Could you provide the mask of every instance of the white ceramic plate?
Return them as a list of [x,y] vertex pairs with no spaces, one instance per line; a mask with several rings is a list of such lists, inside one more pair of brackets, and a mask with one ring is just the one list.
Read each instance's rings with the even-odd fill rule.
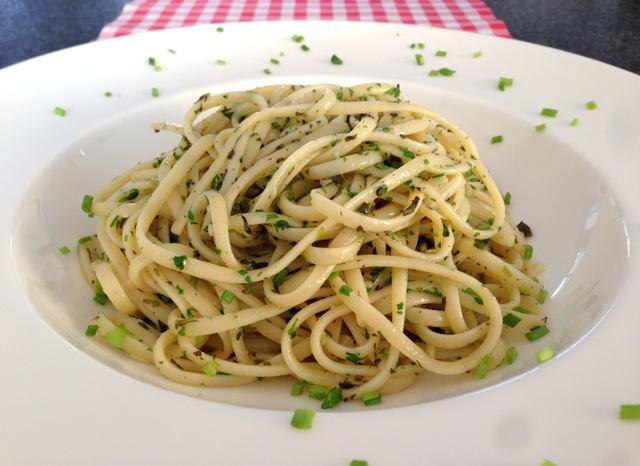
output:
[[[0,361],[3,372],[0,402],[0,464],[278,464],[344,465],[354,458],[368,459],[370,465],[435,464],[535,465],[547,457],[562,465],[628,465],[640,463],[639,423],[622,422],[616,417],[619,404],[640,402],[640,327],[637,238],[640,218],[638,175],[640,167],[640,77],[588,59],[516,41],[450,31],[398,25],[358,23],[282,22],[227,24],[223,33],[209,26],[144,34],[86,45],[35,59],[0,72],[0,144],[3,170],[0,179],[4,208],[0,210],[3,242],[0,260],[4,303],[0,318]],[[92,232],[93,223],[80,212],[79,200],[131,164],[154,156],[174,142],[170,135],[155,135],[148,127],[153,120],[179,120],[190,102],[206,91],[244,89],[265,83],[362,82],[371,81],[400,83],[407,98],[438,111],[468,130],[502,190],[512,192],[514,216],[534,226],[535,257],[548,265],[544,283],[553,292],[549,304],[551,334],[536,344],[522,344],[518,363],[490,374],[484,382],[461,376],[453,380],[427,376],[406,393],[386,398],[380,409],[363,409],[355,402],[317,415],[313,430],[304,433],[288,426],[292,408],[314,406],[310,399],[289,397],[286,382],[224,390],[201,390],[168,383],[151,370],[83,336],[87,319],[96,312],[73,256],[61,256],[56,249]],[[561,356],[538,368],[533,355],[540,345],[552,345]],[[427,70],[444,67],[457,70],[453,77],[427,77]],[[501,93],[496,85],[500,75],[515,78],[515,86]],[[305,53],[289,37],[302,33],[312,51]],[[560,109],[554,119],[539,116],[542,106]],[[164,69],[155,73],[146,62],[153,55]],[[55,105],[68,109],[64,119],[52,114]],[[426,66],[416,66],[414,52],[424,53]],[[334,52],[345,61],[340,67],[329,63]],[[278,66],[268,63],[282,51],[285,55]],[[505,140],[491,146],[490,137],[500,133]],[[413,42],[425,42],[426,50],[409,49]],[[584,108],[588,100],[598,101],[597,111]],[[543,121],[548,128],[540,134],[532,128]],[[159,88],[160,98],[150,97],[151,87]],[[433,56],[438,49],[448,50],[445,58]],[[215,65],[215,59],[226,59],[227,66]],[[579,126],[568,125],[577,116]]]

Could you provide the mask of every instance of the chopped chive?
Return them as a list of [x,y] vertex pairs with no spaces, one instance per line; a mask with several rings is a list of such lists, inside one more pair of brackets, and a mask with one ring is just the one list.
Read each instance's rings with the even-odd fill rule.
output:
[[536,353],[536,357],[539,363],[543,363],[551,359],[555,356],[555,352],[552,347],[546,346],[542,348]]
[[84,195],[81,205],[81,210],[86,213],[91,217],[94,215],[92,211],[93,196],[88,195]]
[[414,159],[416,157],[415,153],[408,149],[404,147],[399,148],[401,149],[403,156],[410,159]]
[[437,50],[435,54],[436,57],[446,57],[447,55],[447,51],[443,50]]
[[351,362],[355,363],[359,362],[362,358],[357,354],[356,353],[346,352],[346,359]]
[[513,84],[513,78],[503,77],[499,77],[498,87],[500,91],[505,91],[507,87],[511,87]]
[[381,394],[377,391],[373,391],[375,392],[371,392],[363,394],[361,399],[366,406],[376,405],[381,403]]
[[429,71],[428,76],[439,76],[439,71],[434,69]]
[[540,466],[558,466],[557,463],[555,463],[549,460],[545,459],[541,464]]
[[478,58],[482,56],[482,51],[477,51],[473,53],[472,57],[474,58]]
[[224,30],[224,28],[220,26],[219,25],[216,29],[217,32],[222,33]]
[[510,192],[507,192],[504,196],[503,200],[505,205],[510,205],[512,196]]
[[148,59],[148,63],[150,66],[154,66],[156,65],[156,61],[154,57],[149,57]]
[[319,385],[314,385],[316,384],[309,386],[309,397],[312,398],[320,400],[324,400],[328,394],[330,390],[326,387]]
[[525,336],[528,340],[532,342],[537,340],[543,337],[549,333],[549,329],[546,325],[542,325],[532,329],[532,330],[526,333]]
[[338,272],[334,271],[335,272],[331,272],[328,278],[330,280],[335,278],[339,276]]
[[474,372],[476,376],[481,379],[485,378],[493,362],[493,356],[489,355],[484,356],[476,367]]
[[507,313],[503,318],[503,323],[509,327],[514,328],[522,319],[516,315],[511,313]]
[[546,128],[546,124],[542,123],[535,126],[535,130],[538,132],[541,132],[545,130]]
[[285,268],[278,272],[275,276],[273,280],[274,286],[275,284],[275,286],[277,290],[289,273],[289,269],[290,268],[286,267]]
[[139,189],[135,188],[132,188],[121,196],[118,200],[118,202],[125,202],[133,200],[139,196]]
[[483,301],[482,299],[473,289],[469,288],[466,288],[461,291],[473,297],[474,301],[478,304],[483,305]]
[[399,98],[401,93],[400,86],[398,83],[397,85],[393,87],[386,90],[385,93],[386,94],[390,95],[396,98]]
[[311,49],[305,44],[302,44],[300,48],[301,48],[302,51],[307,52]]
[[209,376],[214,376],[218,373],[218,369],[217,365],[213,362],[211,361],[207,361],[201,368],[202,372]]
[[91,236],[87,236],[83,237],[78,240],[78,244],[84,244],[93,240],[93,237]]
[[368,466],[368,462],[365,460],[355,459],[351,461],[349,466]]
[[529,244],[525,244],[523,248],[523,252],[522,254],[524,259],[527,260],[531,260],[533,253],[533,246]]
[[313,422],[315,411],[311,409],[296,409],[291,420],[291,425],[296,428],[306,430],[311,429]]
[[96,335],[98,329],[98,325],[88,325],[86,329],[85,334],[87,336],[92,337]]
[[321,405],[321,409],[330,409],[338,405],[342,400],[342,389],[339,387],[333,387],[328,393]]
[[579,122],[579,119],[578,118],[575,118],[570,122],[570,126],[577,126]]
[[426,63],[422,54],[415,54],[415,59],[418,66],[422,66]]
[[231,303],[235,297],[235,296],[232,292],[228,290],[224,290],[220,297],[221,297],[221,299],[228,303]]
[[544,116],[550,117],[554,117],[557,115],[558,111],[558,110],[550,108],[543,108],[540,114]]
[[298,327],[297,326],[297,321],[298,319],[297,318],[293,320],[292,324],[288,327],[287,332],[290,338],[294,338],[296,335]]
[[167,51],[172,54],[176,54],[176,51],[174,49],[168,48]]
[[54,114],[58,116],[62,117],[66,116],[66,110],[63,108],[56,106],[54,109]]
[[640,420],[640,404],[626,404],[620,406],[619,417],[621,420]]
[[216,59],[215,63],[220,66],[222,66],[226,65],[226,60],[220,59]]
[[183,255],[181,256],[174,256],[173,258],[173,262],[176,267],[180,270],[183,270],[186,262],[187,260],[187,256]]
[[59,248],[59,252],[63,255],[67,255],[67,254],[71,253],[71,252],[70,248],[66,246],[63,246]]
[[291,395],[294,396],[298,396],[302,395],[305,383],[302,381],[296,381],[292,387],[291,391]]
[[590,110],[593,110],[597,108],[597,103],[594,101],[590,101],[586,103],[586,108]]
[[345,296],[349,296],[351,294],[352,290],[352,288],[348,285],[344,284],[346,285],[342,285],[339,290],[339,293]]
[[180,295],[184,294],[184,290],[180,285],[176,285],[176,289]]
[[279,65],[280,63],[281,62],[277,59],[273,58],[270,61],[271,63],[275,65]]
[[131,334],[126,328],[124,324],[120,324],[112,330],[104,335],[105,339],[110,343],[116,348],[121,349],[126,337]]
[[295,33],[292,37],[292,40],[297,43],[300,43],[304,41],[304,36],[296,34]]
[[538,295],[537,298],[537,302],[540,304],[544,304],[548,296],[548,292],[546,289],[542,289]]
[[157,65],[153,67],[154,71],[159,72],[163,69],[162,68],[160,65]]
[[455,75],[455,70],[450,69],[445,67],[444,67],[437,70],[440,75],[448,77],[453,75],[454,73]]
[[159,90],[155,87],[154,86],[151,90],[151,95],[155,98],[159,97]]
[[264,70],[263,68],[263,73],[266,75],[271,75],[272,73],[272,72],[269,68],[265,68]]
[[501,135],[491,136],[491,144],[495,144],[500,143],[503,141],[503,136]]
[[335,65],[341,65],[343,64],[343,60],[338,57],[337,55],[333,54],[330,59],[331,63]]
[[516,306],[511,310],[517,312],[524,314],[532,314],[532,312],[530,309],[520,306]]
[[108,98],[112,97],[113,94],[111,93],[113,92],[107,91],[104,94],[104,96]]
[[518,354],[518,353],[517,349],[513,346],[512,346],[508,348],[505,356],[505,360],[507,364],[513,364],[517,358]]
[[100,289],[101,290],[96,290],[96,291],[93,298],[94,301],[101,305],[105,305],[108,300],[108,298],[106,294]]

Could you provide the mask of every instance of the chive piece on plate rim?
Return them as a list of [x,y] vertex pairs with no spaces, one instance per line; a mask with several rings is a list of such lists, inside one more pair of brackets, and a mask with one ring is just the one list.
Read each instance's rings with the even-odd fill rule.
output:
[[542,348],[536,353],[536,358],[539,363],[543,363],[546,362],[551,359],[555,356],[555,352],[554,349],[548,346],[546,346]]
[[597,104],[596,102],[592,100],[593,101],[588,101],[586,104],[586,108],[589,110],[593,110],[597,108]]
[[55,115],[62,117],[66,116],[67,111],[63,108],[58,106],[56,106],[53,111]]
[[66,255],[72,252],[68,246],[63,246],[59,248],[59,252],[63,255]]
[[343,64],[343,60],[339,57],[337,55],[333,54],[330,59],[331,63],[335,65],[341,65]]
[[620,420],[640,420],[640,404],[625,404],[620,406],[619,415]]
[[501,135],[494,135],[496,136],[492,136],[490,142],[492,143],[490,144],[494,144],[501,143],[503,140],[503,136]]
[[545,130],[546,128],[546,124],[542,123],[535,126],[535,127],[536,132],[541,132]]
[[558,111],[557,109],[549,108],[543,108],[540,113],[543,116],[552,117],[556,117],[557,113],[558,115]]
[[537,340],[549,334],[549,330],[547,326],[543,324],[532,329],[524,335],[527,339],[528,340],[532,342]]
[[313,424],[313,420],[316,412],[312,409],[296,409],[291,420],[291,424],[294,428],[306,430],[311,429]]

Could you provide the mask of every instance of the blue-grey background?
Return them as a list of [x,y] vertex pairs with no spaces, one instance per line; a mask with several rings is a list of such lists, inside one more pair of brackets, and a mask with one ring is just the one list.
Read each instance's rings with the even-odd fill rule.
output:
[[[566,50],[597,59],[640,74],[640,0],[485,0],[499,18],[504,20],[515,38]],[[94,40],[103,26],[118,16],[127,0],[0,0],[0,68],[48,52]]]

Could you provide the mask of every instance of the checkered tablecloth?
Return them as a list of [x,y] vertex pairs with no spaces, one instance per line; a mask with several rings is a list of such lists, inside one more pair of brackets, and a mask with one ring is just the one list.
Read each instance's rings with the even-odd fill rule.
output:
[[511,37],[505,23],[497,19],[489,7],[481,0],[278,0],[134,0],[126,5],[118,18],[103,28],[98,38],[103,39],[147,31],[201,24],[243,21],[276,20],[289,20],[294,19],[371,21],[413,24],[477,32],[505,37]]

